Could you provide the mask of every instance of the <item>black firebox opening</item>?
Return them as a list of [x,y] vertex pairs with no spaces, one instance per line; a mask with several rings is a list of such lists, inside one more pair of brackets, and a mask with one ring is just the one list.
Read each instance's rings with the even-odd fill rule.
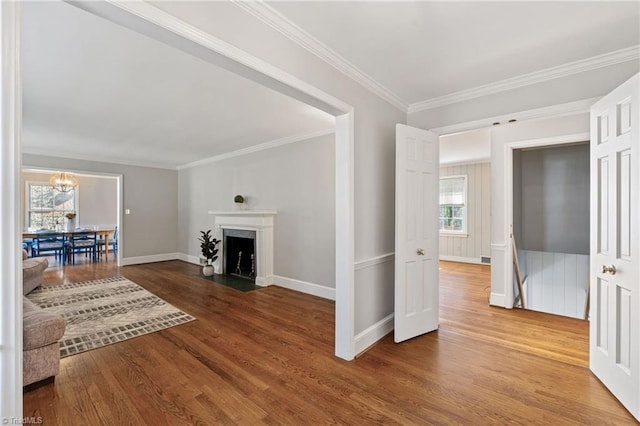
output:
[[237,276],[255,281],[256,271],[255,246],[255,231],[233,230],[225,230],[224,235],[223,249],[224,273]]

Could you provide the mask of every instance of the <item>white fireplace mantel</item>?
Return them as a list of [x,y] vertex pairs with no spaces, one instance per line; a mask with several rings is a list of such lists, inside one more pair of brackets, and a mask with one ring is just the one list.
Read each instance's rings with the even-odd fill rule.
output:
[[214,265],[216,271],[222,271],[221,261],[223,258],[224,249],[223,230],[228,229],[251,230],[256,232],[256,251],[255,255],[256,261],[256,285],[263,286],[272,284],[274,272],[273,265],[273,229],[274,217],[278,211],[237,210],[239,211],[208,211],[209,214],[214,216],[214,237],[220,240],[220,256]]

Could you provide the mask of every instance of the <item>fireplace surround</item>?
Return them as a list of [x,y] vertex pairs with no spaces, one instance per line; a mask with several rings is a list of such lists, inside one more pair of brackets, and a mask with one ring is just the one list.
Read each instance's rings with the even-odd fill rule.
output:
[[225,230],[229,230],[226,234],[246,237],[250,235],[239,231],[255,232],[255,284],[261,286],[273,284],[273,246],[274,216],[278,213],[274,211],[263,211],[241,210],[239,211],[211,211],[207,213],[213,216],[213,226],[215,237],[221,241],[220,250],[221,254],[215,264],[215,270],[227,273],[232,273],[224,263],[227,258],[225,243]]

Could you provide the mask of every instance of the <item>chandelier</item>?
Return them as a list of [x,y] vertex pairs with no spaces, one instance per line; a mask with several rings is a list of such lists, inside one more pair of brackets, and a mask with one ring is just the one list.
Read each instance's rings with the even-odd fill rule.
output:
[[55,172],[49,179],[49,184],[55,189],[60,192],[68,192],[75,188],[78,184],[78,180],[73,174],[64,172]]

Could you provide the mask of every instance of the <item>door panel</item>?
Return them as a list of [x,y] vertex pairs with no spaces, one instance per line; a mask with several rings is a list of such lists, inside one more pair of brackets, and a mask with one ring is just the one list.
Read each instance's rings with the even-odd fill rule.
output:
[[394,313],[395,341],[399,342],[436,329],[438,325],[438,209],[439,167],[438,136],[427,131],[398,124],[396,131],[396,232],[395,255],[395,309]]
[[590,369],[636,418],[640,419],[640,310],[639,219],[640,174],[638,168],[640,161],[639,139],[640,123],[639,101],[640,91],[640,73],[595,104],[591,111],[592,132],[591,139],[591,262],[590,271],[592,287],[590,335]]

